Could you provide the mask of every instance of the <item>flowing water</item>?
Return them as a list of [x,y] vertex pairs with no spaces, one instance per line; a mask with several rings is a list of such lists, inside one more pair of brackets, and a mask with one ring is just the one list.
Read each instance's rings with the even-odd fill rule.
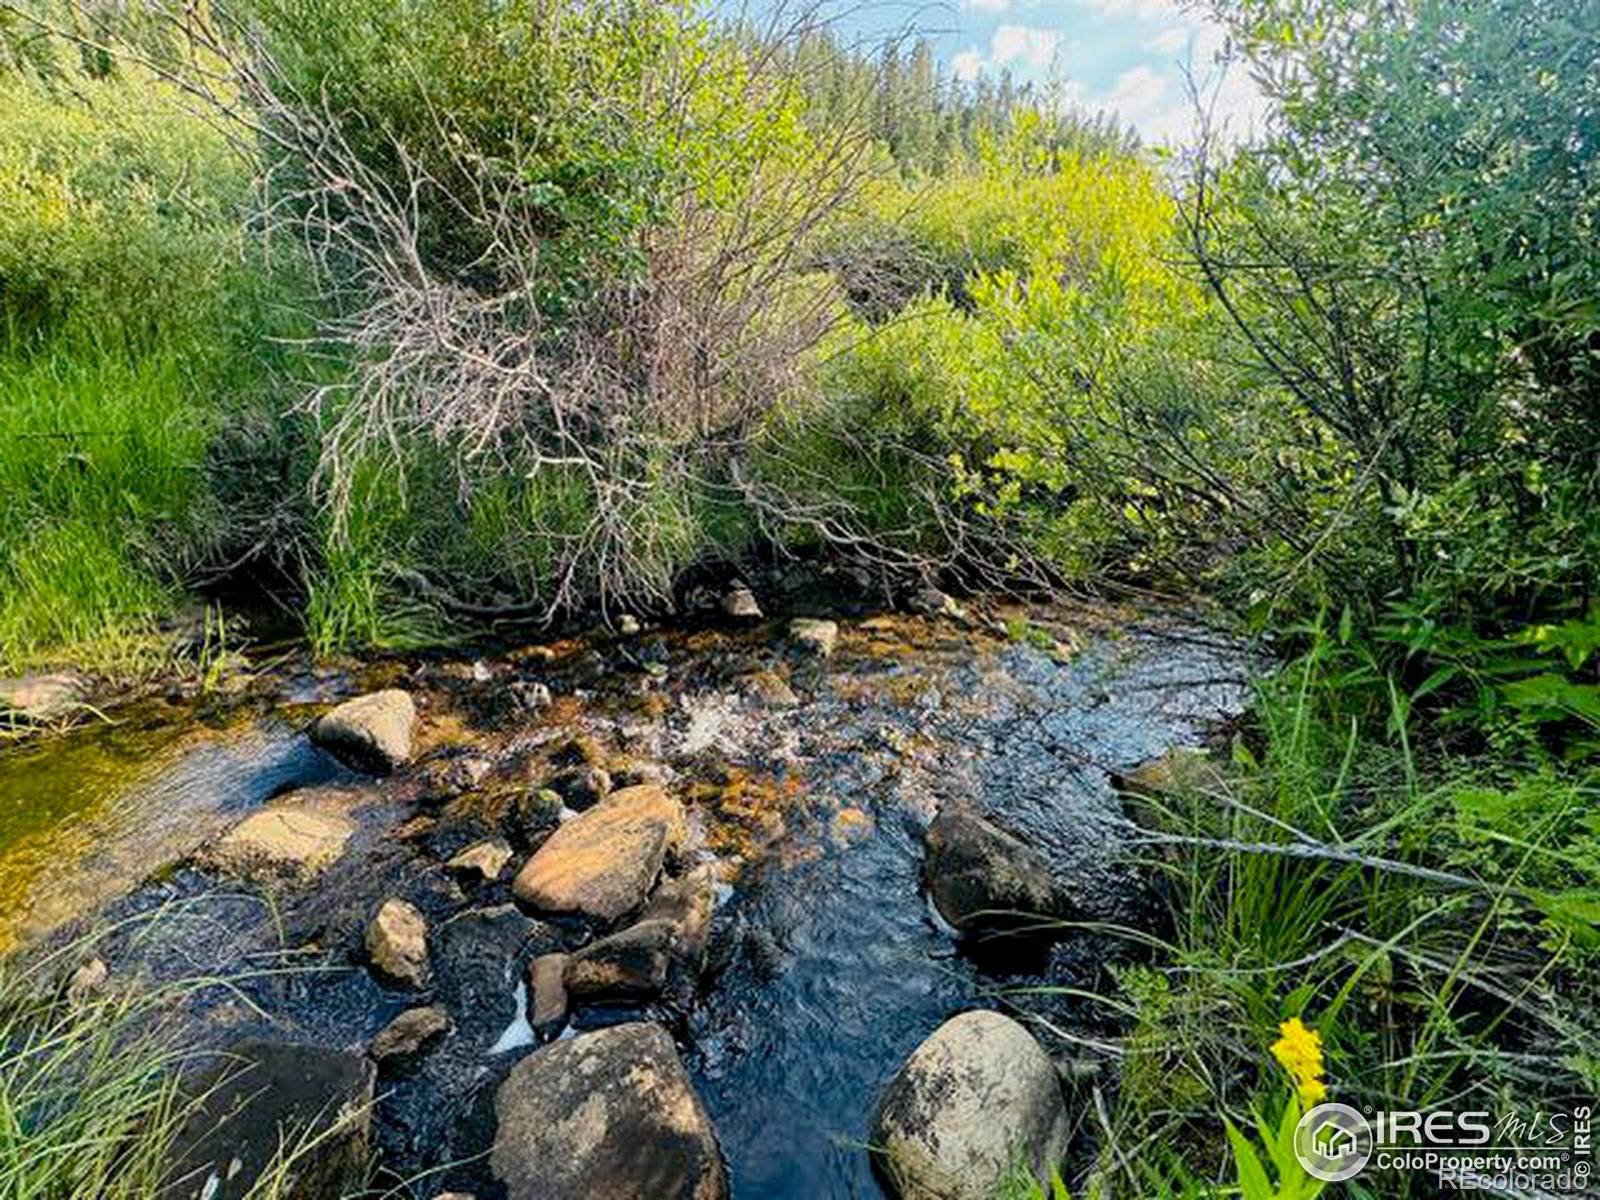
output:
[[[261,705],[201,727],[186,709],[0,753],[0,927],[31,937],[79,912],[120,918],[184,901],[205,919],[168,922],[162,935],[118,950],[156,978],[194,969],[243,976],[269,944],[314,949],[323,973],[243,984],[252,1012],[218,999],[196,1017],[230,1032],[267,1018],[272,1033],[341,1045],[360,1043],[406,1004],[357,967],[361,922],[377,898],[396,889],[414,897],[436,926],[442,992],[471,1014],[437,1068],[395,1083],[377,1113],[378,1138],[394,1168],[405,1174],[483,1148],[489,1133],[486,1097],[528,1045],[518,1031],[516,981],[532,943],[561,933],[494,908],[504,890],[468,897],[439,881],[438,860],[483,831],[484,803],[470,796],[430,809],[428,764],[475,752],[523,770],[560,737],[579,732],[614,755],[661,765],[694,814],[700,856],[717,862],[724,878],[709,971],[693,999],[644,1009],[673,1028],[716,1125],[739,1200],[809,1200],[879,1196],[863,1146],[881,1086],[917,1043],[949,1016],[972,1005],[1016,1004],[1083,1035],[1101,1030],[1106,1015],[1078,998],[1016,989],[1106,987],[1105,964],[1128,950],[1115,936],[1075,932],[1048,951],[966,953],[930,912],[920,888],[923,828],[944,801],[974,801],[1045,852],[1089,920],[1148,924],[1152,907],[1107,775],[1202,737],[1211,723],[1239,711],[1247,662],[1239,651],[1171,618],[1052,610],[1019,642],[938,621],[893,617],[844,622],[839,653],[823,666],[789,654],[778,629],[666,632],[455,660],[389,662],[386,681],[404,680],[424,699],[423,769],[357,790],[364,833],[315,894],[263,905],[201,872],[171,865],[243,811],[288,788],[348,779],[303,738],[304,714],[290,720]],[[752,700],[748,681],[757,670],[785,675],[797,705]],[[505,699],[535,679],[555,692],[556,704],[535,717]],[[283,699],[331,698],[356,683],[332,676],[314,697],[293,682],[304,674],[266,682]],[[640,1010],[590,1009],[576,1015],[577,1029],[640,1016]],[[450,1178],[484,1190],[481,1169]]]

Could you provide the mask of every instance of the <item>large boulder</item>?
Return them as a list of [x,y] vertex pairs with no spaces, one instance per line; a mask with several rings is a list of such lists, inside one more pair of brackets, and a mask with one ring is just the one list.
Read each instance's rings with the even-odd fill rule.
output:
[[387,689],[342,703],[320,718],[311,729],[312,740],[356,768],[384,775],[406,763],[411,755],[416,711],[411,695],[402,689]]
[[1048,919],[1067,915],[1067,904],[1057,888],[1049,864],[1039,852],[963,804],[944,807],[925,833],[924,881],[939,915],[964,934],[1018,929],[1037,932]]
[[365,936],[365,945],[373,967],[383,976],[397,983],[414,988],[424,988],[430,980],[430,967],[427,941],[428,929],[426,920],[415,906],[401,899],[390,898],[381,905],[369,924]]
[[160,1192],[164,1200],[241,1200],[266,1178],[284,1169],[288,1178],[271,1180],[272,1194],[290,1200],[317,1200],[361,1192],[368,1163],[375,1070],[364,1056],[311,1045],[256,1040],[233,1047],[219,1066],[186,1083],[184,1117],[171,1149],[170,1183]]
[[666,1031],[652,1023],[628,1023],[557,1042],[524,1058],[499,1088],[494,1101],[499,1127],[489,1162],[510,1200],[726,1200],[727,1182],[713,1128]]
[[534,909],[554,913],[573,913],[612,922],[640,906],[658,877],[667,854],[684,837],[684,815],[681,805],[656,784],[643,784],[614,792],[599,804],[559,827],[524,865],[512,886],[515,898]]
[[1066,1154],[1070,1128],[1058,1073],[1035,1039],[1018,1022],[992,1011],[970,1011],[948,1020],[916,1049],[885,1092],[877,1116],[873,1140],[880,1167],[901,1200],[992,1200],[1020,1153],[1037,1178],[1046,1179]]
[[303,879],[315,876],[341,856],[356,827],[352,821],[341,814],[307,803],[287,802],[263,808],[246,817],[200,855],[202,862],[211,868],[250,878],[289,876]]

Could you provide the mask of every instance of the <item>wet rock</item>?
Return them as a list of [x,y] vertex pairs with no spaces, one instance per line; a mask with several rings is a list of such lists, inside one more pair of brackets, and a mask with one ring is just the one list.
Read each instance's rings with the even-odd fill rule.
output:
[[512,857],[512,849],[499,839],[490,839],[473,844],[452,857],[445,863],[446,869],[459,877],[487,882],[498,881]]
[[565,805],[560,795],[550,788],[529,788],[517,796],[513,806],[511,831],[515,840],[525,847],[537,846],[559,823]]
[[961,932],[1030,929],[1045,919],[1066,915],[1066,906],[1058,893],[1050,866],[1039,852],[964,805],[946,805],[925,833],[924,882],[940,915]]
[[559,827],[521,869],[512,888],[518,900],[537,910],[559,913],[575,913],[611,922],[640,906],[659,874],[668,851],[682,840],[684,833],[683,807],[658,786],[645,784],[615,792],[604,801]]
[[660,995],[673,979],[697,976],[704,958],[715,898],[715,884],[710,866],[699,868],[683,878],[665,882],[655,891],[635,925],[594,942],[569,957],[563,979],[566,991],[575,998],[605,1002],[643,1001]]
[[440,925],[432,958],[437,996],[457,1021],[454,1043],[466,1058],[481,1054],[500,1037],[517,1015],[516,989],[529,955],[559,948],[559,937],[553,928],[525,916],[512,903],[463,912]]
[[221,1066],[185,1084],[187,1115],[175,1139],[171,1155],[170,1184],[161,1194],[165,1200],[242,1200],[267,1175],[281,1165],[284,1146],[297,1151],[285,1186],[273,1188],[273,1194],[292,1200],[316,1200],[359,1192],[365,1185],[375,1076],[374,1065],[363,1056],[310,1045],[257,1041],[234,1046]]
[[401,689],[393,688],[359,697],[341,704],[326,714],[313,725],[311,735],[314,741],[353,766],[379,774],[387,773],[409,761],[412,747],[412,733],[416,715],[415,706],[409,693]]
[[528,989],[531,999],[529,1007],[529,1022],[536,1033],[545,1034],[555,1031],[565,1023],[568,1010],[568,996],[563,977],[569,956],[561,953],[552,953],[535,957],[530,964],[528,975]]
[[366,931],[365,944],[373,967],[382,975],[393,981],[412,988],[423,988],[429,980],[428,929],[425,918],[415,906],[403,900],[390,898],[381,905]]
[[416,1057],[437,1039],[449,1032],[453,1025],[450,1015],[441,1005],[431,1005],[408,1010],[400,1014],[373,1038],[368,1047],[368,1056],[381,1065],[402,1064]]
[[830,657],[834,653],[839,631],[835,621],[806,618],[796,618],[789,623],[788,631],[790,641],[801,653],[822,658]]
[[561,797],[566,806],[576,811],[581,811],[591,808],[609,795],[612,789],[611,776],[601,767],[585,765],[561,773],[549,780],[546,786]]
[[1043,1179],[1065,1157],[1070,1129],[1056,1067],[1025,1028],[1012,1019],[990,1011],[968,1011],[948,1020],[916,1049],[888,1088],[878,1111],[873,1140],[884,1172],[900,1200],[992,1200],[1020,1152],[1037,1178]]
[[202,862],[212,868],[250,878],[286,875],[309,879],[341,857],[356,827],[347,817],[305,805],[286,802],[256,811],[231,829],[201,855]]
[[721,611],[727,616],[736,620],[747,621],[760,621],[764,615],[751,589],[743,583],[736,583],[723,594],[720,601]]
[[798,706],[801,700],[783,678],[774,672],[766,670],[760,670],[744,676],[741,681],[741,689],[745,695],[771,708],[786,709]]
[[70,714],[84,702],[89,690],[87,682],[79,676],[69,673],[49,673],[0,680],[0,719],[8,718],[25,722],[46,723],[58,720]]
[[563,981],[567,993],[573,998],[604,1002],[627,1002],[647,1000],[657,996],[665,989],[678,946],[678,930],[671,922],[658,920],[641,922],[590,944],[571,956],[565,966]]
[[630,1023],[557,1042],[522,1059],[499,1089],[495,1099],[498,1130],[490,1160],[492,1172],[505,1188],[507,1200],[726,1200],[727,1183],[714,1130],[666,1031],[654,1024]]

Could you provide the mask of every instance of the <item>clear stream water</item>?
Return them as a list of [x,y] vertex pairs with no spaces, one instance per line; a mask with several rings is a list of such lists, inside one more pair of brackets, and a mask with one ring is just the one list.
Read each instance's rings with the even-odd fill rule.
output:
[[[459,662],[430,659],[388,665],[426,696],[425,756],[459,754],[464,744],[509,757],[550,740],[541,726],[562,720],[609,747],[665,764],[696,812],[705,856],[723,861],[730,881],[717,912],[710,971],[692,1002],[646,1009],[673,1029],[716,1125],[738,1200],[837,1200],[881,1196],[863,1149],[879,1090],[916,1044],[949,1016],[971,1006],[1012,1003],[1080,1032],[1100,1029],[1105,1015],[1075,1000],[1015,991],[1045,985],[1099,986],[1120,944],[1085,932],[1041,953],[963,953],[930,912],[919,887],[922,829],[945,800],[975,801],[1049,855],[1087,917],[1116,923],[1148,919],[1108,774],[1201,738],[1209,724],[1239,711],[1248,661],[1239,649],[1173,619],[1059,610],[1041,622],[1063,645],[1021,644],[913,618],[846,622],[839,652],[825,668],[788,659],[776,626],[743,633],[687,632],[564,646],[556,660],[513,653]],[[261,680],[246,711],[204,726],[183,707],[0,754],[0,931],[29,938],[95,910],[117,917],[182,901],[209,906],[203,920],[179,922],[125,952],[156,978],[198,968],[225,973],[258,966],[268,930],[327,948],[328,974],[250,987],[277,1035],[356,1045],[407,1003],[344,962],[369,908],[386,889],[409,888],[439,921],[471,904],[437,884],[439,842],[400,841],[392,832],[417,806],[418,785],[402,776],[362,792],[380,815],[317,895],[276,907],[269,923],[237,887],[170,865],[247,809],[290,787],[351,780],[304,739],[302,718],[276,716],[269,698],[327,698],[356,684],[333,674],[307,692],[304,673]],[[379,1141],[403,1174],[484,1145],[487,1095],[528,1046],[500,1041],[517,1014],[514,982],[529,951],[528,922],[514,916],[441,924],[443,993],[473,1015],[459,1028],[453,1067],[396,1084],[378,1110]],[[801,704],[780,709],[748,699],[739,680],[761,668],[785,671]],[[516,681],[536,678],[557,693],[557,708],[539,717],[508,715],[501,699]],[[196,1018],[230,1031],[254,1019],[221,1000]],[[639,1010],[587,1010],[575,1018],[579,1029],[639,1016]],[[484,1189],[481,1170],[449,1180]]]

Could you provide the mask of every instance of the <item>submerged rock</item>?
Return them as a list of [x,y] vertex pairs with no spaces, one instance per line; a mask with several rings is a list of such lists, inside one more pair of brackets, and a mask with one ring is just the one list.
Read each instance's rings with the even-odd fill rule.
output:
[[807,618],[796,618],[789,623],[788,632],[791,643],[802,653],[824,658],[830,657],[833,653],[837,642],[839,630],[836,621]]
[[964,805],[946,805],[925,833],[924,880],[935,906],[945,920],[964,933],[1025,929],[1035,929],[1043,921],[1066,914],[1066,904],[1058,893],[1049,864],[1039,852]]
[[389,773],[410,759],[416,711],[411,695],[402,689],[387,689],[342,703],[320,718],[311,729],[312,740],[351,765],[378,774]]
[[365,944],[373,966],[380,974],[397,983],[419,989],[427,985],[430,975],[427,941],[428,928],[426,920],[417,908],[404,900],[392,898],[383,902],[366,930]]
[[727,1183],[714,1130],[667,1033],[657,1024],[629,1023],[557,1042],[522,1059],[494,1097],[499,1128],[489,1162],[510,1200],[726,1200]]
[[431,1005],[408,1010],[400,1014],[373,1038],[368,1047],[368,1056],[381,1065],[401,1063],[414,1058],[439,1037],[449,1032],[453,1025],[450,1015],[441,1005]]
[[203,863],[213,868],[250,878],[280,875],[310,878],[340,858],[356,828],[351,820],[338,814],[299,803],[282,803],[261,809],[234,826],[200,856]]
[[769,670],[759,670],[744,676],[741,681],[741,689],[746,696],[771,708],[784,709],[797,707],[801,701],[788,683],[778,674]]
[[684,837],[684,815],[681,805],[657,785],[645,784],[617,791],[599,804],[562,825],[540,847],[519,872],[512,889],[518,900],[537,910],[558,913],[573,913],[612,922],[640,906],[659,874],[667,854]]
[[161,1193],[163,1200],[243,1200],[267,1174],[282,1167],[286,1153],[295,1155],[284,1185],[272,1191],[286,1200],[317,1200],[359,1192],[366,1185],[375,1066],[361,1055],[304,1044],[257,1041],[234,1046],[220,1066],[186,1083],[183,1090],[190,1100],[171,1152],[171,1183]]
[[873,1140],[884,1173],[901,1200],[992,1200],[1019,1153],[1037,1178],[1046,1178],[1066,1154],[1070,1129],[1057,1070],[1032,1036],[1018,1022],[992,1011],[967,1011],[945,1022],[912,1053],[885,1093],[878,1112]]

